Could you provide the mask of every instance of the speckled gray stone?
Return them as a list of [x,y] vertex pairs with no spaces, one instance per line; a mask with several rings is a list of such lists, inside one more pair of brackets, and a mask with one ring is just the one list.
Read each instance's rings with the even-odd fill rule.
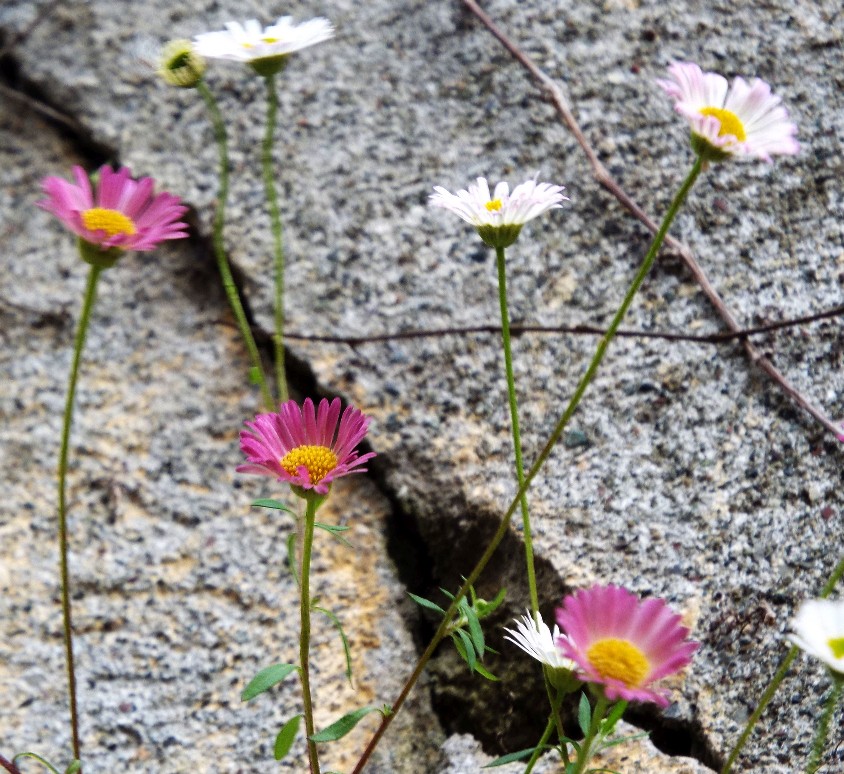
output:
[[[515,182],[534,174],[566,185],[571,204],[527,226],[507,257],[512,318],[525,323],[607,323],[647,246],[648,236],[592,180],[584,157],[525,74],[457,2],[340,2],[261,8],[265,22],[280,13],[330,16],[338,38],[295,56],[280,79],[281,118],[276,147],[288,259],[287,304],[291,332],[344,335],[497,321],[493,259],[462,220],[426,206],[432,184],[461,188],[478,175]],[[726,753],[785,650],[783,636],[798,601],[816,593],[841,554],[842,448],[778,392],[733,346],[626,339],[617,341],[572,423],[581,445],[559,446],[530,492],[544,612],[550,617],[564,592],[599,580],[666,597],[683,613],[703,646],[685,680],[671,683],[676,701],[661,717],[643,710],[634,719],[713,765]],[[231,487],[237,426],[258,404],[239,379],[247,365],[209,266],[180,248],[169,248],[153,260],[133,256],[106,276],[80,393],[73,516],[80,580],[80,620],[93,623],[78,647],[98,688],[115,675],[124,618],[135,639],[132,691],[152,697],[131,723],[154,756],[199,745],[203,730],[247,767],[281,710],[239,707],[225,732],[206,717],[204,701],[222,703],[220,688],[184,701],[193,637],[217,659],[263,664],[270,630],[289,648],[293,638],[266,623],[253,641],[242,597],[269,613],[282,603],[280,567],[259,578],[252,566],[278,560],[275,520],[246,510],[260,483]],[[649,212],[662,214],[692,160],[683,123],[654,82],[671,59],[690,59],[727,75],[758,75],[772,82],[798,124],[803,151],[794,159],[715,166],[699,181],[672,232],[689,243],[726,301],[747,325],[805,314],[840,304],[844,270],[841,14],[837,3],[575,2],[495,0],[485,7],[566,88],[582,126],[608,168]],[[12,747],[34,739],[52,750],[65,738],[59,685],[38,705],[37,681],[60,682],[61,658],[54,575],[52,474],[69,345],[83,278],[66,234],[30,206],[41,174],[67,172],[73,151],[51,144],[15,104],[19,147],[3,169],[4,300],[25,308],[4,307],[5,369],[15,381],[15,396],[3,395],[3,452],[11,488],[3,521],[4,589],[25,572],[31,588],[15,595],[7,637],[21,655],[3,660],[1,713]],[[291,354],[324,394],[340,394],[373,415],[374,483],[394,505],[389,520],[412,525],[419,542],[392,550],[400,565],[421,553],[423,595],[459,583],[515,492],[501,356],[495,336],[435,338],[356,346],[291,343]],[[151,174],[197,208],[199,234],[209,235],[217,154],[197,95],[166,90],[137,57],[149,43],[217,28],[226,20],[259,13],[225,2],[143,3],[132,25],[120,3],[61,4],[11,52],[22,76],[140,174]],[[494,756],[502,742],[535,738],[543,722],[530,679],[506,679],[518,658],[496,628],[526,603],[518,539],[512,539],[479,584],[485,597],[507,584],[510,608],[489,630],[506,687],[460,683],[446,656],[431,667],[434,706],[446,732],[472,732]],[[259,326],[271,329],[270,245],[258,168],[263,119],[261,83],[235,64],[214,63],[207,80],[223,105],[232,140],[233,190],[226,238]],[[586,336],[525,336],[513,343],[526,460],[540,449],[596,344]],[[801,657],[770,708],[742,763],[745,771],[789,772],[803,764],[825,679],[821,669]],[[837,418],[844,414],[840,320],[770,334],[758,341],[793,382]],[[627,327],[702,332],[719,331],[718,320],[676,258],[663,255],[629,314]],[[93,703],[129,692],[84,690],[84,711],[103,720],[90,742],[102,760],[123,761],[128,751],[119,713]],[[0,29],[25,30],[38,9],[22,2],[0,9]],[[159,615],[180,615],[184,638],[167,644]],[[382,652],[370,659],[389,674],[407,668]],[[157,592],[156,579],[171,564],[189,580],[163,578],[168,591]],[[247,638],[232,649],[227,627]],[[196,717],[173,729],[187,705]],[[123,590],[144,609],[130,614]],[[283,695],[288,714],[298,694]]]

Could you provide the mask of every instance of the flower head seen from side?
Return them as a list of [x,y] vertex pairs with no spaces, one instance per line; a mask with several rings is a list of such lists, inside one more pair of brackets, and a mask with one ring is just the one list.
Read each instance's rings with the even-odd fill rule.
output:
[[720,161],[732,156],[756,157],[770,162],[773,155],[793,155],[799,151],[799,144],[795,138],[796,126],[789,120],[787,110],[780,105],[781,99],[773,94],[769,85],[756,77],[750,84],[741,77],[735,78],[731,87],[724,77],[715,73],[705,72],[695,63],[674,62],[669,68],[669,79],[656,81],[675,101],[675,109],[689,122],[692,133],[692,146],[696,153],[709,160]]
[[183,39],[171,40],[165,45],[160,54],[157,72],[167,84],[180,88],[194,88],[201,80],[206,68],[205,61],[195,50],[191,41]]
[[154,182],[152,178],[133,179],[128,168],[123,167],[115,171],[106,165],[99,170],[99,179],[95,191],[84,169],[78,166],[72,168],[76,184],[59,177],[46,177],[42,185],[47,198],[38,202],[38,206],[53,214],[80,238],[80,250],[85,261],[105,267],[112,265],[125,251],[151,251],[163,241],[188,237],[187,224],[179,220],[188,210],[178,197],[165,192],[153,194]]
[[573,678],[573,673],[577,668],[577,664],[565,656],[558,641],[564,638],[556,624],[552,633],[538,612],[534,618],[528,610],[524,616],[514,619],[515,629],[504,629],[507,634],[504,639],[510,641],[545,667],[550,680],[558,688],[570,693],[582,684],[578,680]]
[[567,636],[557,640],[564,654],[577,663],[579,677],[585,681],[600,685],[608,700],[645,701],[667,706],[669,702],[665,695],[651,687],[654,682],[668,675],[676,673],[689,664],[698,644],[687,639],[690,630],[679,624],[680,616],[672,612],[663,600],[654,598],[641,600],[624,588],[608,585],[581,590],[565,598],[562,607],[557,610],[557,620]]
[[238,472],[273,476],[290,484],[300,496],[307,496],[310,492],[327,496],[331,482],[347,474],[365,472],[364,463],[376,455],[370,452],[359,456],[356,447],[365,437],[370,419],[357,409],[349,406],[341,413],[341,403],[338,397],[332,401],[322,399],[316,409],[311,399],[306,399],[301,407],[292,399],[282,404],[277,412],[260,414],[240,433],[240,445],[249,462],[236,468]]
[[491,247],[506,248],[515,242],[524,224],[550,210],[562,207],[562,202],[569,200],[562,193],[563,187],[530,180],[515,187],[511,193],[506,182],[499,182],[491,194],[486,178],[481,177],[466,190],[459,190],[456,195],[439,186],[434,187],[435,193],[429,197],[430,206],[441,207],[451,211],[476,228],[482,240]]
[[803,601],[791,625],[795,633],[789,636],[789,640],[810,655],[819,659],[838,675],[844,677],[844,600],[819,599]]
[[335,30],[328,20],[318,17],[296,25],[290,16],[282,16],[275,24],[264,29],[257,20],[251,19],[242,24],[235,22],[227,22],[225,30],[206,33],[195,36],[194,41],[197,53],[208,58],[240,62],[251,65],[260,75],[269,75],[279,71],[283,66],[289,54],[332,38]]

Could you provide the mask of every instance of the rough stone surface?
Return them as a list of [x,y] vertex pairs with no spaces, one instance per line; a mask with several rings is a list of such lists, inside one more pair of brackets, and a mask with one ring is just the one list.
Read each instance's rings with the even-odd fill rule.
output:
[[[36,93],[80,122],[96,144],[196,206],[198,240],[151,257],[130,257],[105,277],[79,394],[71,493],[86,728],[97,764],[144,770],[142,754],[176,772],[222,756],[222,769],[270,770],[268,729],[295,710],[298,695],[292,685],[273,703],[237,708],[238,679],[293,647],[294,634],[277,620],[295,592],[279,563],[285,531],[275,518],[246,508],[262,483],[233,482],[237,428],[258,403],[243,385],[246,363],[205,249],[215,193],[216,153],[203,108],[195,93],[167,91],[138,58],[148,44],[219,27],[252,11],[227,0],[180,5],[146,1],[132,25],[120,3],[60,3],[9,51],[8,86]],[[267,6],[260,14],[328,15],[339,29],[336,40],[296,55],[280,80],[281,120],[276,147],[288,257],[287,296],[290,331],[342,335],[495,322],[497,310],[493,259],[465,223],[426,204],[432,184],[461,188],[479,174],[516,182],[533,174],[567,185],[571,205],[529,225],[507,256],[513,321],[550,324],[607,323],[648,244],[647,235],[591,180],[585,158],[525,74],[457,2],[338,2]],[[641,708],[633,716],[663,747],[716,764],[729,748],[781,657],[789,618],[800,600],[816,593],[840,556],[843,511],[841,447],[793,405],[732,346],[628,339],[615,342],[571,429],[530,492],[545,618],[566,591],[599,580],[666,597],[684,614],[703,645],[692,669],[672,686],[676,701],[662,716]],[[579,120],[606,165],[649,212],[662,213],[691,162],[684,126],[654,82],[671,59],[689,59],[730,76],[757,74],[772,82],[800,127],[802,155],[773,164],[737,163],[712,168],[699,182],[673,231],[691,246],[727,302],[747,325],[824,310],[840,302],[844,273],[842,37],[838,3],[574,2],[494,0],[485,7],[553,77],[564,80]],[[385,533],[418,535],[411,545],[392,539],[389,552],[412,591],[432,596],[467,572],[515,492],[501,357],[495,336],[480,335],[360,345],[290,343],[297,386],[343,396],[374,416],[370,445],[379,455],[372,480],[348,489],[342,513],[361,524],[369,559],[341,552],[322,555],[318,576],[357,627],[358,654],[376,673],[360,694],[322,705],[326,714],[367,701],[389,701],[411,658],[407,608],[385,552]],[[66,233],[31,206],[42,174],[67,174],[78,153],[93,167],[92,146],[69,146],[19,102],[3,96],[4,128],[12,139],[2,171],[3,327],[3,469],[0,702],[3,745],[59,751],[65,737],[53,531],[53,471],[71,338],[84,276]],[[415,711],[429,734],[388,733],[383,771],[475,771],[481,758],[454,736],[437,764],[430,762],[445,733],[471,733],[492,757],[535,740],[544,723],[535,678],[495,631],[526,599],[516,530],[479,586],[484,597],[506,584],[510,606],[489,629],[503,685],[477,685],[445,654],[430,668],[434,716],[423,688]],[[271,329],[270,247],[258,167],[263,118],[261,83],[238,66],[216,63],[207,77],[224,110],[232,139],[233,189],[226,239],[260,328]],[[594,350],[593,338],[525,335],[514,342],[525,457],[536,455]],[[820,669],[801,658],[779,693],[741,763],[745,771],[791,772],[804,761],[825,679]],[[760,338],[781,369],[832,416],[844,415],[841,322],[833,320]],[[627,327],[701,333],[719,330],[717,319],[676,258],[663,255],[626,320]],[[0,9],[5,40],[28,28],[39,7],[15,2]],[[341,687],[340,665],[326,660],[324,696]],[[318,646],[335,659],[334,635],[326,628]],[[377,566],[377,579],[354,574]]]

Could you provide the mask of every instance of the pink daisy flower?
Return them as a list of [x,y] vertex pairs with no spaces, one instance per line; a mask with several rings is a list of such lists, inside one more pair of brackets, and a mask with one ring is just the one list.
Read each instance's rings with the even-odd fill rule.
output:
[[294,487],[326,495],[332,481],[348,474],[365,472],[361,465],[376,455],[372,452],[359,456],[355,448],[365,437],[370,419],[356,408],[347,407],[340,417],[341,403],[338,397],[331,401],[322,398],[316,412],[312,399],[306,399],[301,408],[292,400],[282,403],[278,413],[258,414],[254,421],[245,423],[248,429],[240,433],[240,445],[249,462],[236,468],[238,472],[274,476]]
[[679,624],[680,616],[672,612],[663,600],[654,598],[641,600],[624,588],[610,585],[581,590],[566,597],[557,612],[557,620],[567,636],[558,638],[557,643],[565,655],[577,664],[579,677],[585,681],[602,685],[606,697],[611,700],[648,701],[666,707],[669,702],[665,695],[650,688],[652,683],[685,667],[700,644],[686,640],[689,630]]
[[133,180],[129,169],[124,167],[115,171],[105,164],[99,171],[99,180],[95,193],[86,172],[79,166],[72,167],[76,185],[62,178],[51,176],[44,179],[42,186],[47,198],[38,202],[38,206],[52,213],[85,242],[101,250],[144,251],[154,250],[161,241],[188,237],[187,225],[179,220],[188,209],[177,196],[167,193],[153,194],[154,180],[148,177]]
[[675,108],[690,124],[693,136],[692,143],[694,151],[713,160],[722,160],[731,155],[755,157],[771,162],[771,155],[791,155],[799,152],[799,144],[795,138],[796,126],[788,120],[788,113],[780,104],[780,98],[773,94],[769,85],[756,77],[750,84],[740,77],[735,78],[731,88],[723,76],[715,73],[703,72],[697,64],[676,62],[669,66],[670,79],[656,81],[670,96],[676,99]]

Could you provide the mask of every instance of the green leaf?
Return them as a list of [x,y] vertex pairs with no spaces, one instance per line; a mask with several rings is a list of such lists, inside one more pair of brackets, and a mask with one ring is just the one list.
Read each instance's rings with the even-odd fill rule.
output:
[[289,674],[297,669],[296,665],[281,663],[273,665],[262,670],[254,677],[243,691],[241,695],[241,701],[248,701],[271,688],[286,678]]
[[330,525],[318,522],[314,522],[314,527],[328,532],[340,542],[349,548],[353,548],[352,544],[349,541],[342,537],[341,533],[350,529],[348,526],[340,526]]
[[475,606],[477,612],[480,619],[482,619],[488,616],[498,608],[503,602],[506,596],[506,589],[503,587],[492,601],[479,600]]
[[635,741],[643,738],[647,738],[650,734],[650,732],[643,732],[638,734],[618,737],[607,741],[600,745],[600,749],[608,749],[623,743]]
[[580,698],[578,710],[578,722],[580,729],[585,736],[588,736],[591,725],[591,707],[588,699],[585,693],[582,693]]
[[365,707],[349,713],[345,715],[321,731],[311,736],[310,740],[317,743],[335,741],[341,738],[350,732],[362,718],[374,711],[380,711],[379,707]]
[[252,506],[284,511],[296,516],[298,515],[296,512],[282,502],[272,499],[259,499],[252,502]]
[[[500,766],[525,759],[531,756],[536,748],[529,748],[504,755],[483,766],[482,768],[491,768]],[[545,748],[549,748],[546,744]]]
[[482,660],[485,650],[485,644],[484,635],[479,620],[475,611],[471,608],[467,608],[466,615],[470,634],[476,651]]
[[498,678],[488,670],[479,661],[475,666],[474,671],[490,681],[499,681],[499,678]]
[[12,763],[16,765],[19,759],[26,758],[34,759],[46,767],[51,772],[54,774],[59,774],[58,770],[49,762],[38,754],[31,752],[23,752],[14,756]]
[[312,609],[322,613],[328,617],[337,629],[341,638],[345,656],[346,666],[346,675],[351,685],[352,679],[352,668],[350,648],[348,640],[345,634],[340,621],[334,613],[322,607],[314,606]]
[[299,728],[300,722],[303,716],[301,714],[293,717],[287,721],[277,735],[274,745],[274,756],[277,761],[283,759],[288,753],[294,741]]
[[606,718],[602,721],[601,730],[600,729],[601,736],[605,737],[612,733],[615,726],[622,716],[628,705],[627,701],[622,700],[613,705]]
[[[463,645],[463,652],[458,646],[458,650],[473,672],[475,670],[477,663],[477,658],[472,641],[471,640],[467,633],[460,629],[458,629],[453,633],[452,637],[459,637]],[[455,644],[458,642],[455,639]]]
[[80,760],[73,760],[68,766],[64,774],[76,774],[81,770],[82,764]]
[[291,533],[287,539],[287,562],[290,571],[297,583],[297,586],[301,587],[301,584],[296,565],[295,556],[296,533]]
[[410,597],[418,604],[423,607],[433,610],[442,614],[444,614],[445,610],[439,606],[432,602],[426,599],[411,593],[407,592]]

